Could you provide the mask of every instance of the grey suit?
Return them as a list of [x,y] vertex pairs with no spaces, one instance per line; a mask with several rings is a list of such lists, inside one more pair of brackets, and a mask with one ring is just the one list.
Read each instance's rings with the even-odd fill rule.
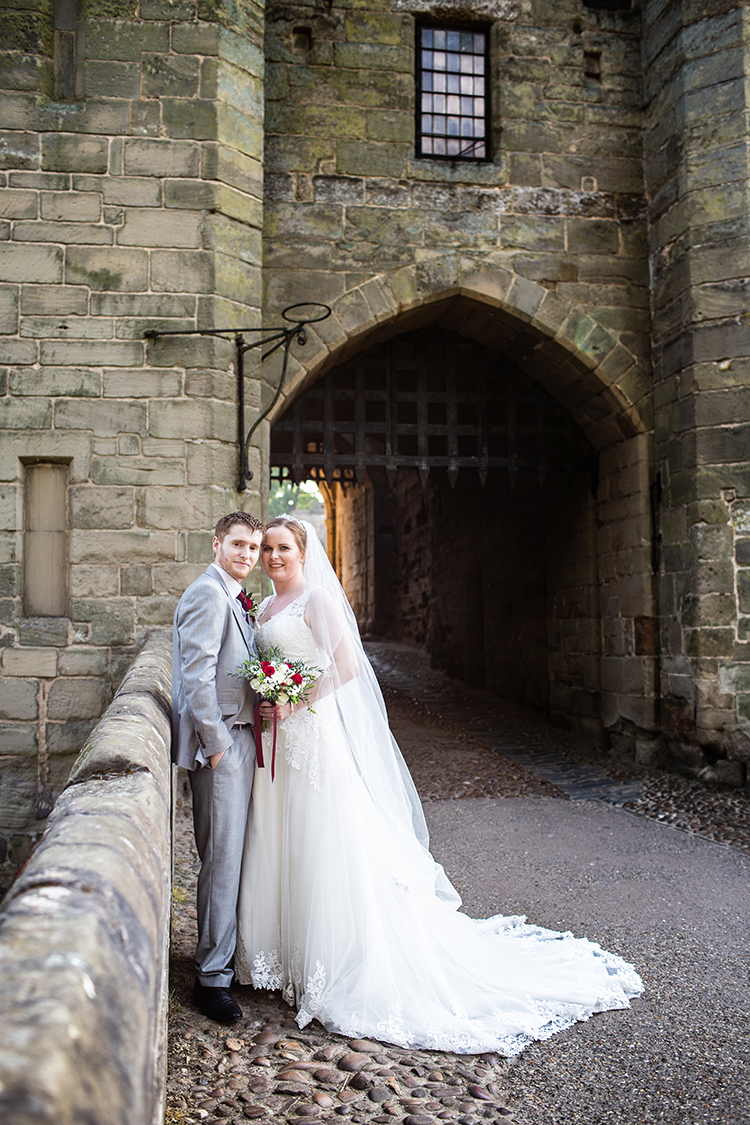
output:
[[[253,728],[243,725],[252,721],[254,696],[245,680],[229,675],[256,650],[252,626],[215,569],[211,566],[182,595],[174,616],[172,759],[189,770],[196,841],[202,863],[198,883],[198,944],[196,952],[197,979],[202,985],[227,987],[233,979],[232,962],[236,939],[236,909],[243,849],[254,768]],[[210,768],[209,757],[224,752],[215,769]]]

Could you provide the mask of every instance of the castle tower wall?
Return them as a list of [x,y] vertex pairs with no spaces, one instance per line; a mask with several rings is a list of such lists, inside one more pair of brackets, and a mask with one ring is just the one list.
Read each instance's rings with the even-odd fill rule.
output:
[[653,287],[654,377],[661,628],[661,727],[674,761],[695,769],[712,763],[723,778],[741,780],[750,751],[750,645],[750,342],[746,322],[748,307],[748,11],[735,3],[702,4],[653,0],[645,6],[643,39],[646,101],[645,162],[649,212],[649,253]]
[[[2,11],[2,241],[0,245],[0,296],[3,364],[0,404],[0,493],[2,500],[0,634],[3,774],[0,784],[0,865],[18,863],[67,777],[71,765],[148,629],[170,625],[177,597],[210,557],[210,529],[219,515],[241,504],[260,508],[258,492],[238,497],[237,392],[233,345],[208,336],[144,338],[146,329],[187,330],[258,323],[260,304],[264,66],[262,8],[248,0],[235,5],[205,0],[90,0],[72,5],[10,3]],[[56,572],[44,573],[44,543],[50,544],[50,520],[64,549]],[[62,488],[55,512],[44,508],[49,485],[31,486],[41,465]],[[62,583],[62,604],[46,604],[44,589]],[[260,388],[248,378],[248,401],[257,405]],[[32,590],[27,578],[41,569]]]

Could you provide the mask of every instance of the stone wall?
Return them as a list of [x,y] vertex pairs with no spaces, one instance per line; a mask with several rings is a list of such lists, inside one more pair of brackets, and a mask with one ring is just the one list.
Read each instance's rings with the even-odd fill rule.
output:
[[[0,789],[0,867],[12,869],[25,855],[88,732],[107,705],[145,630],[170,623],[178,595],[210,560],[210,531],[218,516],[243,504],[260,510],[258,451],[253,451],[254,490],[238,497],[237,390],[233,344],[208,337],[143,338],[146,331],[257,325],[259,316],[262,202],[263,33],[261,8],[247,0],[238,5],[191,0],[90,0],[78,9],[74,98],[55,101],[52,70],[52,5],[8,1],[0,14],[3,121],[0,139],[0,363],[0,607],[2,783]],[[64,463],[68,472],[68,536],[67,611],[61,616],[36,615],[23,605],[24,489],[27,465],[38,462]],[[247,378],[248,406],[257,407],[262,389],[257,379]]]
[[654,363],[659,517],[661,626],[661,724],[671,758],[698,769],[707,762],[719,776],[741,781],[750,752],[748,717],[750,662],[746,568],[747,507],[750,494],[748,455],[750,432],[750,348],[746,327],[749,262],[748,255],[747,8],[725,0],[710,4],[653,0],[645,8],[644,47],[646,86],[646,164],[650,231],[649,248],[654,287]]
[[[649,487],[653,453],[646,226],[643,192],[640,22],[637,15],[585,9],[578,1],[505,3],[474,14],[492,24],[494,154],[491,163],[446,162],[414,156],[414,16],[424,5],[372,3],[333,3],[324,14],[305,4],[273,4],[267,18],[265,267],[264,288],[267,309],[304,298],[330,301],[334,315],[311,332],[312,346],[293,368],[289,394],[376,340],[433,323],[499,349],[565,404],[600,454],[598,509],[582,501],[581,518],[589,546],[596,518],[602,522],[596,549],[586,548],[570,597],[588,607],[539,643],[556,651],[557,713],[583,706],[575,721],[593,728],[604,724],[611,737],[635,750],[637,738],[653,736],[657,721],[653,629],[636,623],[655,620]],[[400,531],[415,597],[402,586],[397,628],[426,645],[430,627],[420,616],[418,584],[434,599],[432,561],[422,562],[413,531]],[[601,691],[598,662],[603,651],[609,661],[611,690]],[[549,580],[558,603],[569,579],[561,571]],[[460,618],[462,594],[454,581],[450,592]],[[605,635],[597,635],[598,614],[608,618]],[[541,702],[547,689],[529,689],[529,697]],[[483,630],[494,637],[496,622],[486,619]]]
[[170,809],[171,803],[170,727],[171,643],[156,637],[148,641],[127,674],[115,698],[80,755],[41,840],[0,908],[0,994],[3,1016],[0,1032],[0,1118],[9,1125],[77,1125],[158,1125],[163,1120],[168,980],[169,915],[171,899]]

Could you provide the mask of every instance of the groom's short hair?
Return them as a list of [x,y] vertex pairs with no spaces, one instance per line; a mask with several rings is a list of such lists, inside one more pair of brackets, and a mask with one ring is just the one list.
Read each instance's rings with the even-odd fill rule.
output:
[[239,511],[222,516],[217,522],[214,531],[215,537],[221,542],[232,527],[238,524],[245,526],[251,531],[263,533],[265,530],[265,526],[262,521],[250,513]]

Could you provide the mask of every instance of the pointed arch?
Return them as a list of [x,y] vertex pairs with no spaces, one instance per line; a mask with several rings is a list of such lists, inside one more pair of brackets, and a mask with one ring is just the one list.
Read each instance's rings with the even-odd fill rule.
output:
[[287,384],[271,422],[284,411],[290,400],[329,369],[365,347],[416,328],[439,324],[503,352],[567,408],[598,451],[650,430],[650,380],[640,361],[610,330],[580,308],[560,298],[555,292],[510,270],[449,259],[408,266],[389,274],[377,276],[345,292],[332,303],[332,317],[310,329],[308,344],[291,361]]

